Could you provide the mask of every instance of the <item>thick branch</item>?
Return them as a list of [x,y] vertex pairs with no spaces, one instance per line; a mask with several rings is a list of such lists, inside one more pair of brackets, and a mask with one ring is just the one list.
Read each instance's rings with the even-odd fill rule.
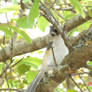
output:
[[83,19],[81,15],[77,15],[79,16],[76,16],[66,22],[63,27],[63,30],[68,32],[72,30],[72,29],[77,27],[78,26],[79,26],[84,23],[91,19],[92,18],[87,15],[86,15],[85,19],[84,17]]
[[[23,40],[15,42],[14,45],[13,52],[14,56],[15,56],[27,53],[37,50],[43,48],[48,45],[51,40],[52,40],[52,36],[51,35],[47,35],[43,37],[41,37],[34,39],[33,40],[31,44],[28,44],[24,41]],[[4,61],[3,62],[11,57],[11,47],[9,46],[6,47],[0,50],[0,61]]]

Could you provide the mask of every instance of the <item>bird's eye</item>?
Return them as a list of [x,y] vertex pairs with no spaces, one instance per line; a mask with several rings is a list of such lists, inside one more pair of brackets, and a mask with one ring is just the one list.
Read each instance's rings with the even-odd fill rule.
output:
[[52,36],[54,36],[58,35],[58,34],[57,30],[53,27],[51,27],[50,32]]

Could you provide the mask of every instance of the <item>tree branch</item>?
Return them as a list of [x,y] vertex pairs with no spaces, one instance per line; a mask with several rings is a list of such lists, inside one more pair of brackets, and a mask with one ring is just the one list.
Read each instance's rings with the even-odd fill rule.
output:
[[[15,43],[14,44],[13,53],[14,53],[13,57],[19,55],[31,52],[45,47],[46,46],[47,46],[52,39],[52,36],[50,35],[45,35],[47,36],[37,38],[32,40],[32,42],[33,43],[29,44],[22,40],[18,41]],[[11,46],[10,45],[0,50],[0,61],[5,62],[5,60],[9,59],[11,56]]]
[[23,92],[25,90],[20,89],[8,88],[3,88],[1,89],[0,90],[1,91],[12,91],[15,92],[13,91],[18,92]]
[[87,13],[85,18],[81,18],[83,17],[81,15],[75,16],[69,20],[67,21],[66,22],[63,26],[63,30],[68,32],[77,27],[78,26],[79,26],[84,23],[91,19],[91,16],[90,18],[88,14]]

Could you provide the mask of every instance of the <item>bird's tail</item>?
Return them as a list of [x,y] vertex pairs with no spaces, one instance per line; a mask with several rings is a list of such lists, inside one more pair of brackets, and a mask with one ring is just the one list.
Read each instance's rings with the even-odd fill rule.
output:
[[44,74],[41,70],[36,77],[27,89],[26,92],[35,92],[37,86],[41,80],[43,78]]

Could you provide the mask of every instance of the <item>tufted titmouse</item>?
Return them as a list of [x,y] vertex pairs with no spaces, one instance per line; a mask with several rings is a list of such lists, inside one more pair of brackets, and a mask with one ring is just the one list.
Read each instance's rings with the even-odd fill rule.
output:
[[[69,53],[69,51],[65,44],[64,45],[64,41],[59,33],[58,35],[57,32],[56,33],[56,35],[52,33],[51,33],[53,37],[53,41],[48,45],[47,49],[43,58],[43,61],[42,66],[40,71],[36,77],[28,88],[26,92],[35,92],[35,90],[40,81],[44,78],[46,72],[47,72],[54,69],[56,67],[56,63],[58,65],[60,65],[65,56]],[[52,27],[51,30],[53,32],[54,32],[57,30]]]

